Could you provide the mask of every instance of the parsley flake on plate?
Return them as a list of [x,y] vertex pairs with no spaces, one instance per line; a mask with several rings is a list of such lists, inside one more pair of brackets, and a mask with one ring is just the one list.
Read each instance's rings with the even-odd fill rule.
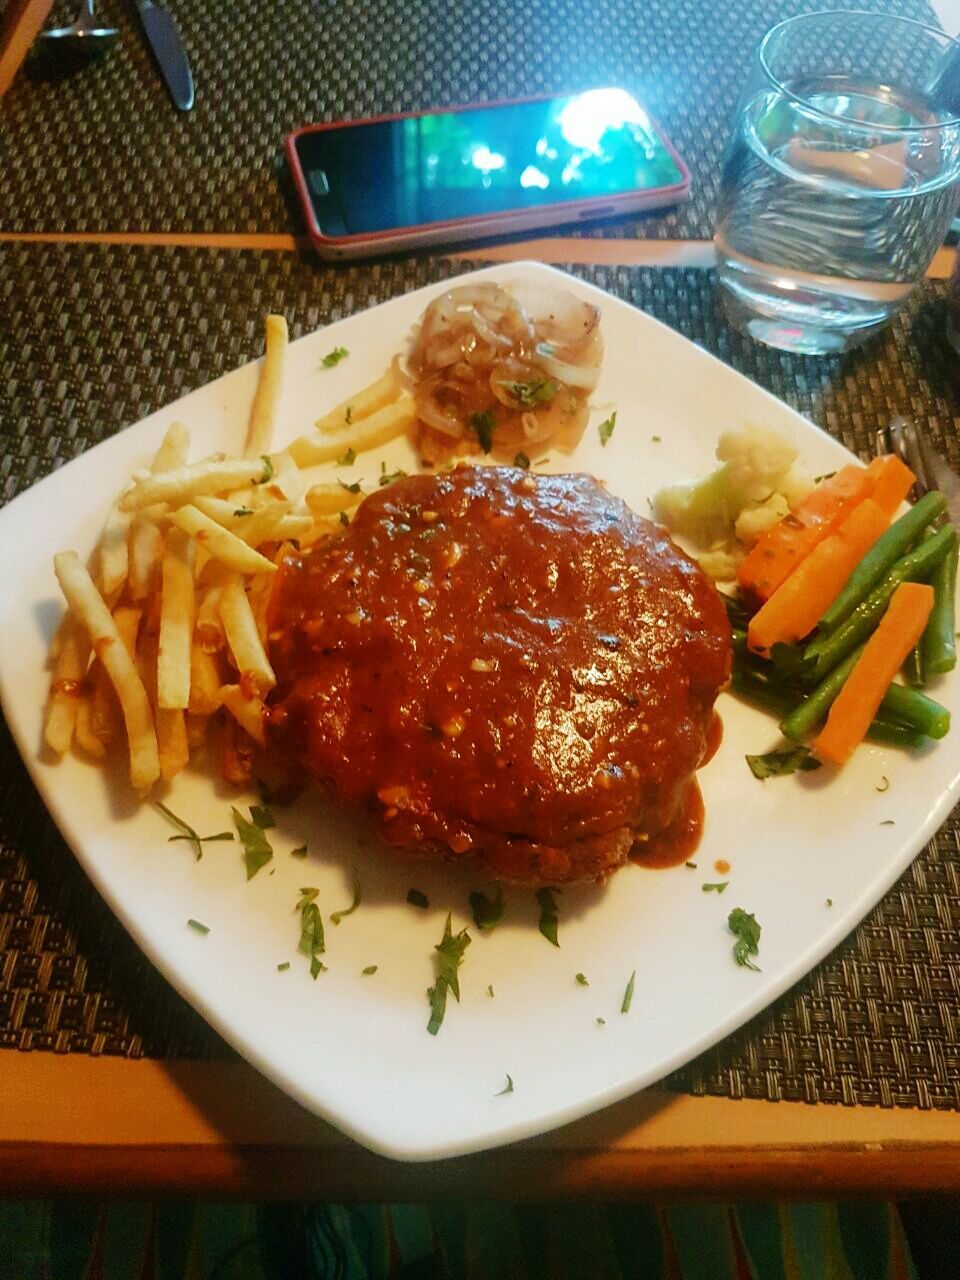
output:
[[482,891],[470,891],[469,900],[475,925],[483,931],[489,931],[495,928],[502,921],[504,913],[504,906],[502,886],[498,884],[495,898],[488,898]]
[[558,933],[558,917],[556,903],[551,888],[544,888],[537,891],[536,896],[540,908],[539,931],[553,945],[559,948]]
[[494,998],[495,996],[494,988],[492,984],[487,986],[487,993],[490,998]]
[[250,812],[251,819],[256,826],[263,830],[274,828],[276,824],[272,811],[266,804],[261,805],[250,805]]
[[356,459],[356,452],[351,446],[346,451],[341,457],[336,460],[335,465],[338,466],[349,467],[353,465]]
[[361,485],[359,481],[348,484],[341,479],[338,478],[338,484],[346,491],[352,494],[361,494]]
[[575,980],[578,985],[585,986],[589,986],[588,980],[582,972],[578,972],[575,976]]
[[232,841],[234,837],[232,832],[227,831],[204,837],[200,837],[194,828],[181,819],[166,806],[158,801],[154,801],[154,806],[161,811],[168,820],[180,830],[181,834],[168,837],[168,842],[189,841],[194,848],[196,860],[200,860],[203,852],[202,847],[204,843],[213,842]]
[[264,471],[263,475],[257,484],[265,484],[274,478],[275,470],[271,458],[267,455],[261,455],[261,459],[264,464]]
[[442,941],[435,946],[437,971],[436,981],[427,993],[431,1009],[427,1031],[436,1036],[445,1016],[448,989],[459,1003],[460,997],[458,970],[471,939],[466,927],[454,935],[452,931],[451,914],[447,914]]
[[358,909],[362,899],[361,888],[355,866],[352,868],[353,886],[353,895],[351,903],[348,908],[333,912],[330,917],[331,922],[336,926],[340,923],[343,918],[352,914]]
[[493,1096],[500,1097],[514,1092],[514,1084],[511,1076],[507,1073],[506,1078],[506,1085]]
[[315,900],[319,891],[315,888],[308,887],[299,889],[301,896],[295,909],[301,913],[301,933],[298,950],[310,958],[310,975],[315,980],[319,973],[326,970],[326,966],[320,961],[319,956],[325,952],[325,938],[322,917]]
[[621,1005],[621,1014],[625,1014],[629,1012],[633,998],[635,986],[636,970],[634,970],[631,975],[625,990]]
[[255,821],[247,821],[236,807],[232,807],[233,818],[244,850],[244,859],[248,881],[273,858],[273,850],[262,829]]
[[321,361],[322,366],[329,369],[335,367],[344,359],[348,357],[349,353],[348,349],[341,347],[336,347],[324,356]]
[[715,892],[718,894],[722,894],[728,886],[729,880],[723,882],[703,883],[701,887],[704,893]]
[[363,968],[361,972],[363,976],[373,976],[378,970],[378,965],[372,964]]
[[425,910],[429,908],[429,901],[426,895],[418,889],[413,888],[408,891],[406,898],[407,903],[421,909]]
[[812,771],[821,767],[821,762],[815,758],[806,746],[796,746],[784,750],[774,751],[761,755],[747,755],[745,759],[754,777],[761,781],[771,777],[784,776],[800,771]]
[[736,938],[732,952],[734,960],[739,965],[760,973],[759,968],[749,957],[758,955],[761,927],[754,915],[738,907],[730,911],[727,922],[729,930]]
[[599,438],[602,446],[605,447],[614,433],[617,417],[617,413],[615,410],[605,421],[599,424],[598,429]]
[[602,1016],[598,1016],[595,1020],[596,1024],[602,1026],[606,1024],[606,1020]]
[[204,936],[210,932],[210,927],[195,919],[191,918],[187,920],[187,925],[195,931]]
[[291,966],[289,961],[285,961],[277,964],[277,972],[283,972],[289,970]]

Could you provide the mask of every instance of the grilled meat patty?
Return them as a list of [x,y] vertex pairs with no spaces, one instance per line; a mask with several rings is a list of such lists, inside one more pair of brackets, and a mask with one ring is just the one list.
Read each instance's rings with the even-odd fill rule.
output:
[[730,626],[713,585],[667,535],[585,475],[543,476],[508,467],[462,467],[446,474],[409,476],[367,497],[345,533],[286,560],[278,574],[269,612],[270,654],[278,677],[269,716],[270,741],[348,803],[374,812],[383,838],[400,853],[447,858],[477,857],[498,879],[533,885],[603,880],[640,845],[677,822],[702,759],[716,695],[730,674]]

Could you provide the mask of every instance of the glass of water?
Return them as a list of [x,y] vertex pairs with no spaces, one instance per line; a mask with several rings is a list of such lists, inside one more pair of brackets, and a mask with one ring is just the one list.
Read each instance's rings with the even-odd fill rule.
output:
[[738,329],[773,347],[811,354],[842,351],[860,343],[892,318],[924,273],[952,222],[960,177],[960,44],[934,28],[902,18],[854,12],[828,12],[792,18],[771,29],[760,45],[725,158],[715,240],[721,296],[729,319]]

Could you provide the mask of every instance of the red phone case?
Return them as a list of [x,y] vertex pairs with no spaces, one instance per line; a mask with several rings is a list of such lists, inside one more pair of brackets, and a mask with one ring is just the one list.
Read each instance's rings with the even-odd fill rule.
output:
[[566,95],[551,94],[486,103],[465,104],[450,108],[394,113],[355,120],[303,126],[285,137],[284,148],[313,245],[324,258],[350,258],[370,256],[395,250],[463,240],[487,238],[513,231],[521,231],[613,216],[617,214],[663,207],[680,202],[689,194],[690,173],[682,159],[654,119],[649,116],[650,124],[676,164],[681,176],[680,182],[668,186],[593,197],[539,206],[437,221],[406,228],[397,228],[332,237],[323,234],[316,218],[305,175],[296,148],[296,139],[306,134],[434,115],[545,101]]

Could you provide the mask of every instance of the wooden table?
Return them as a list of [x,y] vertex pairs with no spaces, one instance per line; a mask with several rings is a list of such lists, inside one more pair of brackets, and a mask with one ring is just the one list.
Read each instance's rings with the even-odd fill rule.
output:
[[[139,1061],[3,1051],[0,1055],[0,1194],[10,1196],[62,1194],[236,1196],[260,1199],[320,1197],[391,1201],[451,1198],[534,1200],[569,1198],[797,1198],[954,1192],[960,1187],[960,1113],[702,1098],[648,1091],[578,1123],[507,1148],[438,1163],[401,1164],[372,1155],[304,1111],[245,1064]],[[713,259],[710,244],[686,241],[579,240],[549,237],[470,252],[473,258],[663,266],[709,266]],[[293,237],[281,235],[5,235],[0,240],[176,245],[290,252],[299,246]],[[953,250],[939,252],[929,274],[943,278],[952,271]]]

